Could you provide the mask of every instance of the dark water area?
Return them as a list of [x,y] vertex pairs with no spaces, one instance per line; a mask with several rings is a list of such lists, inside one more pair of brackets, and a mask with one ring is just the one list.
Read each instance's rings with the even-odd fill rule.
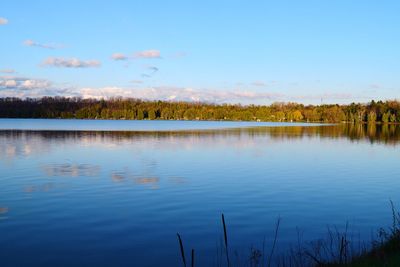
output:
[[389,199],[400,204],[400,149],[400,127],[395,125],[305,125],[275,124],[219,127],[180,125],[177,132],[170,124],[162,129],[148,121],[149,131],[123,131],[124,127],[92,131],[70,128],[66,130],[9,130],[4,124],[0,133],[0,250],[1,266],[181,266],[179,248],[175,233],[180,232],[186,247],[196,249],[196,266],[215,266],[218,261],[218,251],[223,234],[220,218],[222,212],[226,218],[231,249],[246,257],[251,247],[261,247],[265,235],[268,249],[271,245],[277,218],[282,218],[276,252],[283,252],[296,243],[299,229],[303,240],[316,240],[325,235],[328,225],[342,229],[349,223],[350,231],[365,241],[369,241],[378,228],[391,225]]

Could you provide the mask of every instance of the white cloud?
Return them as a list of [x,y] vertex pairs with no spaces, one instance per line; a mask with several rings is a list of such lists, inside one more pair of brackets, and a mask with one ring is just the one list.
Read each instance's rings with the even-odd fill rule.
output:
[[16,91],[21,90],[42,89],[47,89],[51,86],[51,82],[47,80],[41,79],[33,79],[22,77],[4,76],[0,76],[0,91],[7,89]]
[[44,66],[62,67],[67,68],[80,68],[99,67],[101,64],[101,62],[96,60],[86,60],[88,61],[81,60],[77,58],[68,58],[70,59],[55,57],[49,57],[41,64]]
[[171,87],[155,87],[127,88],[115,87],[115,86],[96,88],[87,87],[83,88],[59,88],[53,87],[50,81],[38,79],[16,78],[9,77],[6,79],[0,79],[0,97],[19,97],[23,98],[28,97],[57,96],[90,98],[99,99],[108,99],[117,97],[128,98],[134,98],[148,100],[181,101],[220,103],[249,103],[255,100],[278,100],[283,98],[283,95],[275,93],[260,93],[252,92],[230,91],[206,90],[199,90],[191,88]]
[[69,95],[67,94],[70,89],[60,88],[53,86],[52,82],[48,80],[43,79],[31,78],[14,76],[0,76],[0,98],[6,97],[31,98],[39,98],[45,96],[75,96],[73,95]]
[[364,95],[355,95],[341,92],[335,93],[329,92],[318,94],[298,95],[273,92],[264,92],[245,90],[220,90],[200,89],[168,86],[150,87],[143,86],[140,80],[132,81],[137,85],[127,88],[112,86],[99,88],[87,87],[82,88],[54,85],[49,80],[14,76],[0,76],[0,97],[6,97],[35,98],[47,96],[82,97],[82,98],[107,99],[118,97],[127,98],[132,98],[149,100],[204,102],[221,104],[226,103],[257,104],[269,104],[275,102],[291,101],[296,102],[320,104],[322,99],[324,103],[337,103],[335,102],[347,103],[350,101],[363,101],[371,99]]
[[8,24],[8,20],[6,18],[0,17],[0,25],[4,25]]
[[83,98],[92,98],[99,99],[104,98],[106,99],[114,97],[135,97],[132,95],[134,95],[132,91],[128,90],[124,90],[123,88],[115,87],[105,87],[101,88],[84,88],[76,90],[75,93]]
[[46,80],[42,80],[30,79],[29,80],[25,80],[21,85],[22,88],[27,89],[44,88],[46,88],[50,86],[52,84],[48,81]]
[[135,53],[134,58],[161,58],[161,54],[159,50],[150,49],[152,50],[148,50],[140,51]]
[[17,82],[16,80],[8,79],[10,80],[5,80],[4,82],[4,86],[7,88],[11,88],[17,86]]
[[135,98],[147,100],[182,101],[206,102],[217,103],[239,103],[237,102],[245,103],[257,100],[280,100],[285,96],[277,93],[264,93],[240,91],[230,91],[208,90],[198,90],[191,88],[169,87],[134,88],[108,87],[104,87],[102,88],[86,88],[76,89],[68,91],[68,95],[79,96],[83,98],[107,99],[115,97],[131,98]]
[[113,54],[112,54],[111,58],[114,60],[118,61],[127,60],[128,58],[129,57],[124,54],[120,53],[115,53]]

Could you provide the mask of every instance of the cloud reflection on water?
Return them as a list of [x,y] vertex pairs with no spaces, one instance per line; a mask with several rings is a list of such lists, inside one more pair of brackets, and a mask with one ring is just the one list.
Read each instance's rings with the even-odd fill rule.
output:
[[121,172],[113,172],[111,175],[112,181],[115,182],[124,182],[122,181],[126,180],[126,174]]
[[136,184],[141,185],[148,185],[152,188],[150,189],[158,189],[159,187],[160,178],[156,177],[136,177],[134,180]]
[[111,177],[112,181],[116,183],[127,182],[132,182],[138,185],[148,185],[153,189],[157,189],[159,188],[160,178],[155,176],[135,175],[126,170],[127,171],[115,171],[111,173]]
[[100,172],[101,167],[97,165],[83,164],[74,164],[67,163],[63,164],[50,164],[43,166],[43,170],[46,174],[48,176],[68,176],[73,177],[90,176],[88,177],[98,176]]
[[9,212],[9,208],[7,207],[0,207],[0,215],[5,214]]
[[170,183],[177,184],[183,184],[187,183],[187,179],[182,177],[169,177],[168,180]]
[[67,188],[67,185],[58,183],[44,183],[46,184],[28,185],[23,188],[23,191],[26,193],[47,192],[58,189],[63,189]]

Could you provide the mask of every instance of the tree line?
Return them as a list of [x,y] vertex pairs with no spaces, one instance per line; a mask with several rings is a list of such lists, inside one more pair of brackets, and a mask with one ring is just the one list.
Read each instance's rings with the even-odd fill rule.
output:
[[395,100],[389,101],[372,101],[366,104],[354,103],[343,105],[334,104],[306,105],[295,103],[285,103],[281,102],[268,105],[212,104],[206,103],[155,101],[145,101],[138,99],[115,98],[106,100],[57,97],[45,97],[36,99],[30,98],[25,99],[15,98],[0,98],[0,118],[52,118],[75,119],[115,119],[138,120],[219,120],[246,121],[306,122],[348,122],[361,123],[365,122],[372,123],[378,122],[385,123],[395,123],[400,122],[400,102]]

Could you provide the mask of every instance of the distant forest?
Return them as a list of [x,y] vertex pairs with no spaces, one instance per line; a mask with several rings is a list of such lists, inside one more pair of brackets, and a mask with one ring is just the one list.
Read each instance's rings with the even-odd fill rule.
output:
[[106,100],[54,97],[45,97],[38,99],[0,98],[0,118],[38,118],[93,119],[159,120],[221,120],[244,121],[313,122],[369,122],[396,123],[400,122],[400,101],[372,101],[366,104],[354,103],[346,105],[331,104],[315,105],[306,105],[295,103],[275,103],[268,106],[254,105],[224,104],[220,105],[204,103],[157,101],[146,101],[135,99],[129,99],[117,98]]

